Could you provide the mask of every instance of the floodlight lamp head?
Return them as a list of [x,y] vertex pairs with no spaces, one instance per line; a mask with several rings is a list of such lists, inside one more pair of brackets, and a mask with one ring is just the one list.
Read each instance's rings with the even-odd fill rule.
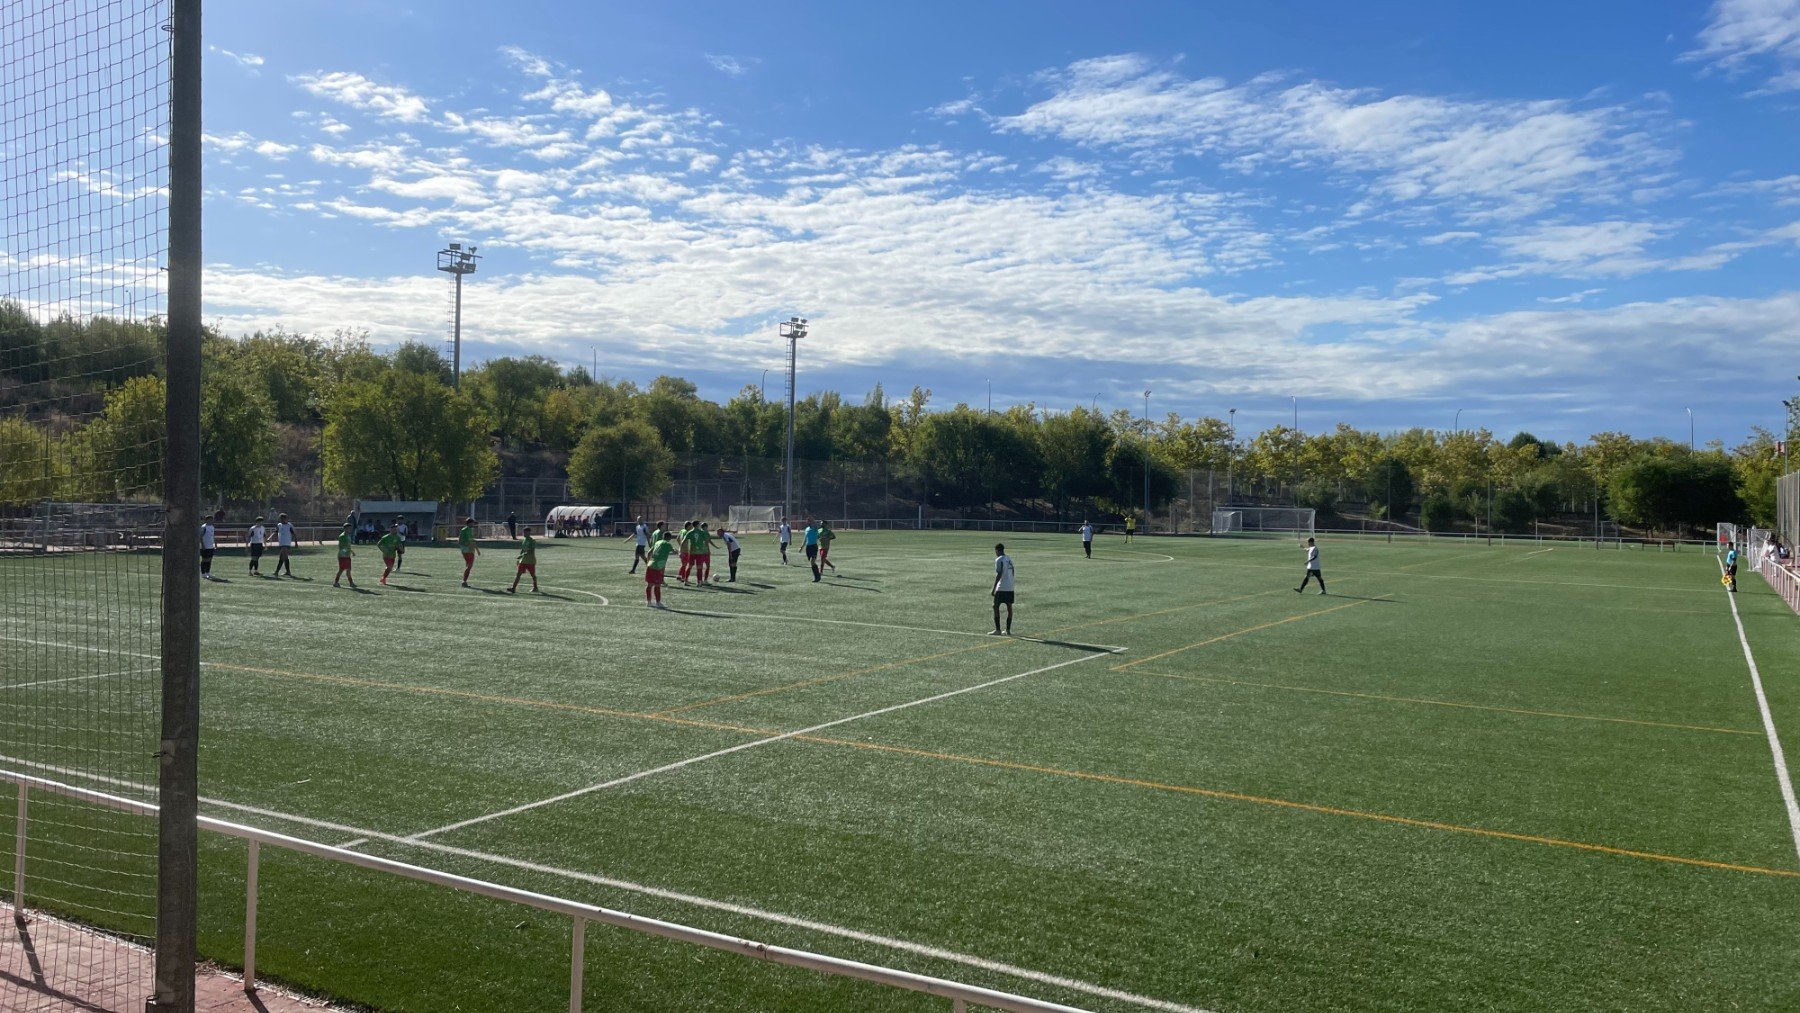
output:
[[452,251],[459,251],[461,248],[461,244],[456,242],[452,242],[448,244],[448,249]]

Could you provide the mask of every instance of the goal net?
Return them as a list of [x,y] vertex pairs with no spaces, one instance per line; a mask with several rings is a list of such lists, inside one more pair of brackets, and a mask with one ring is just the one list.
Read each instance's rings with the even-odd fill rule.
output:
[[1215,509],[1213,513],[1212,534],[1286,534],[1310,536],[1314,534],[1315,510],[1308,508],[1290,508],[1236,506]]
[[727,527],[734,531],[775,531],[781,522],[782,508],[778,506],[734,505],[729,508]]
[[1738,525],[1728,522],[1718,522],[1716,526],[1716,538],[1715,542],[1716,554],[1723,556],[1729,548],[1737,544],[1740,539],[1740,533]]

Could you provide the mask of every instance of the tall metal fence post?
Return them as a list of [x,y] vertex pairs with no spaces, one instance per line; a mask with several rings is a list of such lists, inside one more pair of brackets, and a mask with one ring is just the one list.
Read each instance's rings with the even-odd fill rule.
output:
[[256,989],[256,948],[259,895],[260,841],[251,841],[248,845],[246,884],[246,906],[244,936],[244,967],[243,988],[246,993],[254,993]]
[[28,786],[21,782],[18,787],[18,797],[16,819],[15,865],[14,869],[13,902],[15,922],[22,927],[26,922],[24,895],[28,810]]
[[162,693],[159,785],[157,910],[154,996],[148,1007],[156,1013],[190,1013],[194,1010],[197,921],[197,755],[200,709],[198,535],[200,500],[199,467],[202,312],[202,0],[171,0],[171,77],[166,381],[165,518],[162,564]]

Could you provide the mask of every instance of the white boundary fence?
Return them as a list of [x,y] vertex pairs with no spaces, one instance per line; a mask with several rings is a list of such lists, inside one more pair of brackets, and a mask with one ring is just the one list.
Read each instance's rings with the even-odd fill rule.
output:
[[[769,962],[948,998],[955,1013],[963,1013],[970,1005],[1028,1013],[1084,1013],[1079,1008],[895,969],[768,944],[538,893],[370,855],[244,825],[200,815],[199,828],[248,841],[243,967],[245,991],[254,992],[260,848],[265,845],[451,888],[570,917],[572,921],[569,1013],[581,1013],[587,925],[593,922],[737,954]],[[31,775],[0,769],[0,780],[17,785],[15,860],[12,879],[14,914],[24,918],[27,893],[27,834],[30,792],[34,790],[62,795],[130,813],[153,817],[158,806]]]

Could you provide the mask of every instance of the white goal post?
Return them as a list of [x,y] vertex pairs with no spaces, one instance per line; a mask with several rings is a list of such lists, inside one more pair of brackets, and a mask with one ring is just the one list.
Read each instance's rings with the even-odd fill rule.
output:
[[1312,536],[1315,532],[1315,510],[1308,508],[1293,508],[1242,506],[1229,506],[1215,509],[1212,516],[1212,534],[1291,534],[1297,536]]
[[727,528],[735,532],[751,531],[761,531],[772,532],[778,529],[781,522],[782,506],[733,505],[729,507]]

